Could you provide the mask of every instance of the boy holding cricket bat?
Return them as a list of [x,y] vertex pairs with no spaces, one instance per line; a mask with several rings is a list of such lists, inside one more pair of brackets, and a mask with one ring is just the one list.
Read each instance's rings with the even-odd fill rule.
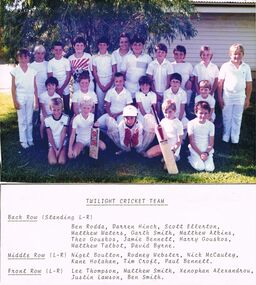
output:
[[[97,121],[95,124],[94,121],[94,115],[92,112],[92,110],[94,106],[93,99],[89,97],[85,96],[84,98],[85,99],[80,102],[80,106],[81,112],[74,119],[72,125],[72,131],[70,137],[68,153],[68,156],[70,159],[75,158],[82,152],[85,146],[90,146],[91,136],[91,128],[94,126],[92,125],[97,126]],[[101,150],[105,150],[106,146],[104,142],[100,140],[99,143],[99,147]]]
[[[162,119],[160,123],[166,134],[168,141],[169,144],[174,154],[175,158],[176,161],[180,159],[179,153],[180,153],[182,139],[183,133],[183,127],[181,122],[176,117],[176,105],[174,101],[170,100],[166,100],[162,105],[162,110],[165,117],[165,118]],[[146,157],[151,158],[162,155],[162,152],[159,144],[154,146],[147,151],[145,155]]]

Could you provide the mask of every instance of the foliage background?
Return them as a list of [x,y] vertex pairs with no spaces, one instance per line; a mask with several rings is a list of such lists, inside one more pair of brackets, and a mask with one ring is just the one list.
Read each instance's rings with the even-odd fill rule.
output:
[[181,37],[188,39],[196,35],[196,31],[191,22],[191,16],[195,15],[194,5],[188,0],[149,0],[145,1],[131,0],[53,0],[1,0],[0,11],[0,27],[1,31],[0,42],[1,49],[0,56],[4,57],[9,60],[14,61],[14,55],[18,48],[23,47],[33,48],[35,44],[43,43],[49,51],[51,43],[55,40],[60,40],[69,48],[72,40],[76,35],[82,35],[86,38],[88,49],[92,52],[96,52],[96,47],[97,39],[104,35],[109,37],[111,43],[110,50],[112,50],[118,46],[118,38],[121,32],[128,32],[132,37],[135,33],[148,40],[148,48],[150,53],[154,45],[162,39],[170,43],[174,38]]

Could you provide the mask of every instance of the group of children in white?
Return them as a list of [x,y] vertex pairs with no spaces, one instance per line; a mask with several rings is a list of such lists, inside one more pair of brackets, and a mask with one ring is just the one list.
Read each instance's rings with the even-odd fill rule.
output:
[[[19,137],[22,148],[26,149],[33,145],[32,126],[33,106],[36,110],[40,103],[40,133],[42,140],[46,129],[49,146],[48,159],[49,164],[64,164],[67,158],[76,158],[90,142],[91,127],[98,126],[114,142],[119,149],[116,154],[129,151],[133,148],[145,157],[151,158],[161,155],[160,145],[150,147],[155,137],[156,122],[152,110],[152,106],[156,109],[176,160],[180,159],[180,151],[182,143],[188,133],[190,154],[188,160],[192,167],[199,171],[214,171],[213,152],[215,127],[213,123],[215,119],[215,105],[214,92],[218,93],[218,101],[222,110],[224,127],[222,141],[227,142],[238,143],[242,118],[243,110],[249,106],[252,89],[252,80],[250,67],[243,62],[244,48],[239,44],[233,44],[229,50],[230,61],[223,64],[220,70],[211,61],[213,54],[209,46],[202,46],[200,52],[201,61],[193,67],[190,63],[185,62],[186,50],[184,46],[177,45],[173,51],[175,61],[171,62],[166,59],[167,53],[167,46],[161,43],[156,46],[154,60],[147,54],[143,52],[145,41],[137,36],[130,41],[129,35],[123,33],[120,37],[119,48],[111,54],[108,53],[109,41],[105,38],[99,39],[98,44],[99,53],[92,56],[84,51],[87,44],[82,36],[75,37],[73,44],[74,52],[68,59],[64,57],[62,42],[54,42],[52,49],[53,57],[49,62],[45,61],[45,48],[41,45],[34,47],[34,60],[30,65],[30,52],[26,49],[20,49],[17,54],[18,65],[11,71],[12,79],[12,97],[18,116]],[[185,107],[190,101],[193,87],[196,93],[195,102],[195,118],[189,121],[186,116]],[[101,140],[99,146],[101,150],[106,150],[106,144]],[[71,94],[72,104],[69,103]]]

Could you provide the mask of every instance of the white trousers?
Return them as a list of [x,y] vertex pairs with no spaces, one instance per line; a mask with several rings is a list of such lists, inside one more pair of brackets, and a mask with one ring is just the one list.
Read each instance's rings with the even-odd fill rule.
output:
[[135,95],[136,93],[139,89],[140,88],[138,82],[134,83],[135,82],[131,82],[126,80],[125,82],[125,86],[127,90],[131,93],[132,97],[132,99],[135,99]]
[[[111,117],[106,113],[104,114],[99,118],[98,119],[97,121],[99,122],[100,128],[103,132],[106,132],[109,127],[114,128],[115,127],[116,128],[118,129],[118,125],[121,121],[124,118],[122,117],[124,116],[120,115],[115,119]],[[114,124],[114,127],[113,127],[110,125],[113,124]]]
[[98,120],[100,128],[104,133],[108,133],[107,134],[112,141],[119,147],[120,147],[120,140],[118,128],[118,125],[123,118],[122,114],[118,116],[116,120],[112,117],[111,117],[106,113],[107,114],[103,114]]
[[224,127],[222,140],[226,142],[229,142],[230,138],[232,143],[237,143],[239,142],[240,130],[242,121],[242,117],[244,108],[244,105],[240,105],[233,104],[229,105],[224,105],[224,107],[222,111],[223,119],[223,125]]
[[189,155],[188,160],[192,167],[198,171],[203,171],[203,170],[207,171],[212,172],[215,168],[213,160],[213,156],[214,150],[212,150],[209,154],[208,159],[205,161],[202,160],[198,154],[194,150],[191,146],[191,145],[188,146],[190,153],[190,157]]
[[187,96],[187,105],[189,105],[191,100],[192,92],[192,90],[186,90]]
[[[97,117],[98,117],[102,116],[105,112],[104,107],[104,101],[106,93],[102,91],[102,89],[96,83],[96,92],[98,100],[98,106]],[[111,75],[110,77],[99,78],[101,84],[105,85],[109,83],[111,79]]]
[[107,134],[112,141],[114,142],[117,147],[121,148],[119,132],[118,127],[119,122],[122,120],[123,116],[121,115],[117,117],[117,120],[116,120],[108,115],[109,114],[105,114],[101,117],[105,116],[106,117],[105,122],[107,130]]
[[[177,142],[177,138],[170,138],[169,137],[168,142],[171,147],[174,146]],[[181,147],[180,145],[175,152],[176,153],[174,153],[177,158],[179,158]]]
[[21,109],[17,110],[18,119],[19,137],[19,139],[21,143],[29,143],[33,142],[33,126],[32,121],[33,113],[34,103],[33,99],[27,99],[24,103],[20,103],[20,108]]
[[[151,114],[146,114],[144,117],[142,122],[143,126],[143,138],[142,145],[137,147],[136,148],[137,152],[140,152],[145,151],[150,144],[153,140],[155,136],[155,120],[153,115]],[[107,134],[112,140],[119,148],[123,148],[125,151],[129,151],[130,149],[129,147],[125,148],[122,147],[120,143],[120,138],[118,130],[118,125],[124,116],[120,115],[116,120],[111,117],[107,114],[104,114],[100,119],[99,117],[100,126],[103,125],[104,119],[105,117],[105,124],[107,128]]]
[[151,114],[146,114],[143,118],[143,120],[141,121],[143,125],[143,139],[141,147],[136,148],[137,152],[141,152],[145,151],[153,140],[155,136],[155,119],[153,115]]

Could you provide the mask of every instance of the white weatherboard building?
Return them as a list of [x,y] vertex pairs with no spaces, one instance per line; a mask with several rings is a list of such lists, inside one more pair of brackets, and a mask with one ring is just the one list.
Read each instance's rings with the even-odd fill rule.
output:
[[189,40],[181,39],[176,39],[171,45],[169,49],[168,57],[172,62],[173,58],[172,51],[177,44],[185,45],[187,52],[186,61],[190,62],[194,65],[200,61],[199,52],[201,45],[209,45],[213,51],[213,57],[212,61],[220,67],[225,62],[229,60],[228,51],[229,47],[234,43],[241,43],[245,49],[245,56],[244,60],[250,65],[253,72],[254,82],[256,75],[256,0],[192,0],[195,4],[196,9],[199,15],[199,20],[192,20],[198,32],[197,36]]

